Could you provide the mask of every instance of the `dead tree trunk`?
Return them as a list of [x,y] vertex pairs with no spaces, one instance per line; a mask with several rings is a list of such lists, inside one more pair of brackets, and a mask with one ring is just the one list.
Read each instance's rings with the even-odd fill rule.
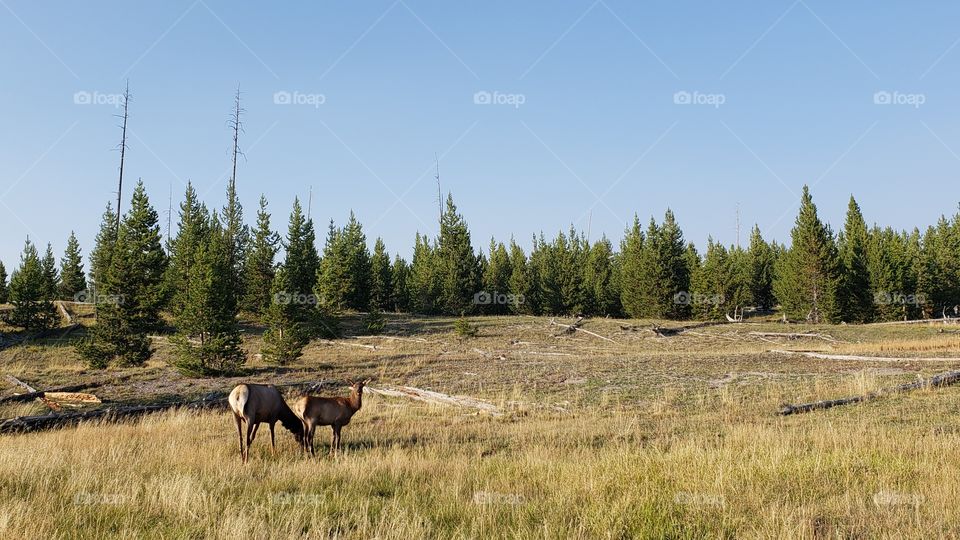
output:
[[225,408],[227,404],[227,399],[222,397],[190,401],[182,401],[159,404],[135,405],[109,407],[83,412],[29,416],[0,420],[0,434],[32,432],[46,430],[75,425],[82,422],[95,420],[105,422],[113,422],[177,408],[182,408],[190,410],[203,410],[221,408]]
[[785,404],[777,414],[784,416],[831,408],[838,406],[863,402],[879,398],[891,394],[902,393],[925,388],[937,388],[957,384],[960,380],[960,371],[949,371],[924,380],[900,385],[861,395],[830,400],[826,400],[796,405]]

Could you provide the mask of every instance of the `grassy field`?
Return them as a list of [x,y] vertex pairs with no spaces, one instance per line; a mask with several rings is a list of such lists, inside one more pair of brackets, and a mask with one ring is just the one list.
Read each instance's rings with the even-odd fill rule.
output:
[[[616,343],[582,333],[564,334],[547,319],[530,317],[476,318],[479,336],[461,340],[452,330],[453,319],[390,317],[384,337],[354,335],[360,324],[347,321],[347,339],[314,342],[296,364],[277,368],[258,361],[261,328],[248,326],[245,341],[251,355],[248,375],[229,379],[188,379],[169,368],[167,339],[158,336],[156,357],[144,368],[99,372],[86,370],[66,340],[49,339],[0,351],[0,370],[42,388],[94,379],[105,383],[91,392],[116,404],[190,398],[227,391],[240,380],[291,383],[373,377],[372,385],[406,385],[491,401],[504,412],[500,417],[462,408],[370,395],[343,435],[344,451],[339,457],[304,458],[287,432],[278,432],[278,455],[271,455],[267,431],[262,429],[247,465],[240,464],[235,427],[227,412],[169,412],[122,424],[89,424],[50,432],[0,436],[0,535],[7,537],[139,537],[548,538],[682,538],[755,537],[815,538],[950,537],[960,528],[960,459],[960,387],[921,391],[789,418],[775,415],[781,404],[853,395],[960,367],[960,334],[954,325],[784,326],[772,323],[702,326],[665,338],[653,334],[650,321],[591,320],[583,327]],[[773,348],[883,357],[875,361],[822,360],[773,352]],[[0,407],[1,417],[43,413],[43,404]],[[749,332],[809,331],[824,337],[795,339],[757,336]],[[329,430],[318,436],[318,454],[325,453]],[[16,389],[0,379],[2,396]]]

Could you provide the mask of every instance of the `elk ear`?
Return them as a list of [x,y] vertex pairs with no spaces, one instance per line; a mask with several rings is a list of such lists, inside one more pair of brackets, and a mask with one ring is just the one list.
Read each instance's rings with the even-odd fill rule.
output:
[[372,378],[368,378],[363,381],[363,383],[364,385],[369,384],[372,380]]

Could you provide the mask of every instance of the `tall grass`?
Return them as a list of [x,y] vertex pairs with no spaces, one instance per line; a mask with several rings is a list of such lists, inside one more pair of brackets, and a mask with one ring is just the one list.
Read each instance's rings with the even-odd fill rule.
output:
[[773,417],[778,391],[747,395],[730,389],[682,401],[668,394],[642,409],[591,408],[572,414],[539,412],[496,418],[372,397],[344,433],[344,453],[336,458],[302,458],[288,432],[278,432],[278,456],[271,455],[265,429],[254,445],[249,465],[240,464],[234,427],[227,414],[172,412],[121,425],[85,426],[60,431],[0,438],[0,534],[4,537],[53,537],[366,538],[683,538],[943,537],[960,528],[960,514],[955,505],[960,489],[956,412],[960,405],[960,391],[924,392],[864,406],[787,419]]

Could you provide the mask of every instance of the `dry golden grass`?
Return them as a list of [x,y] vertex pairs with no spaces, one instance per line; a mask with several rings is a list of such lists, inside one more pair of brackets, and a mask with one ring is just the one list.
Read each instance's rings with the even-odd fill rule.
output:
[[[622,327],[627,321],[591,321],[586,327],[618,341],[615,345],[581,335],[555,337],[545,318],[479,318],[479,338],[456,340],[447,319],[392,319],[389,326],[401,339],[366,337],[314,343],[299,363],[279,371],[252,360],[250,379],[296,381],[374,375],[378,384],[401,383],[492,400],[508,412],[497,418],[455,409],[371,396],[343,434],[345,452],[337,458],[302,458],[288,432],[278,431],[279,456],[270,455],[268,431],[261,430],[246,467],[239,462],[235,428],[227,413],[167,413],[124,424],[90,425],[44,433],[0,437],[0,537],[94,537],[413,538],[723,538],[949,537],[960,527],[958,462],[960,387],[892,397],[862,405],[785,418],[773,414],[781,404],[864,392],[954,366],[826,361],[766,354],[773,345],[744,335],[756,327],[721,325],[666,339]],[[130,381],[96,390],[101,397],[134,401],[228,389],[237,381],[183,379],[163,365],[162,354],[154,365],[130,371]],[[0,352],[0,370],[41,383],[62,383],[103,373],[86,373],[67,351],[48,344]],[[861,354],[889,339],[913,344],[897,350],[951,350],[937,328],[819,327]],[[3,409],[3,416],[42,411],[36,403]],[[798,349],[815,345],[807,340],[783,342]],[[318,436],[319,454],[324,452],[329,431]],[[246,344],[255,353],[258,339],[252,332]],[[376,344],[374,351],[349,344]]]

